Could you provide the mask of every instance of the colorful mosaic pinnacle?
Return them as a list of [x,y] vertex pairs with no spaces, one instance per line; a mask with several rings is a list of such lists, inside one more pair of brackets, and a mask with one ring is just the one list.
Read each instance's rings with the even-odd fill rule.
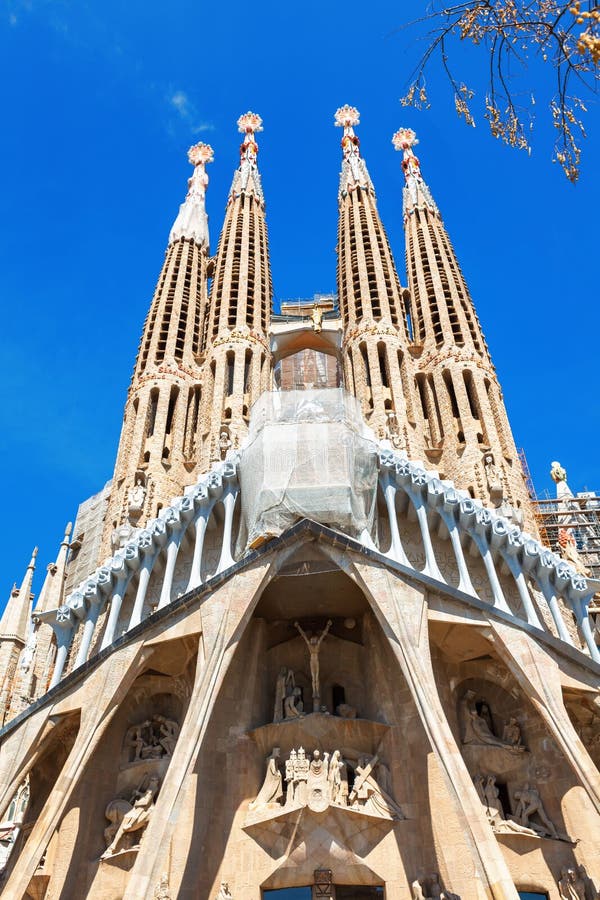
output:
[[345,127],[343,128],[353,127],[359,124],[360,120],[360,116],[359,111],[355,108],[347,104],[337,109],[334,119],[336,127]]
[[200,142],[190,147],[188,151],[188,160],[193,166],[205,165],[214,161],[214,152],[212,147],[208,144]]
[[242,115],[237,121],[238,129],[241,133],[255,133],[263,131],[261,117],[257,114],[250,111]]
[[397,151],[408,150],[419,142],[413,129],[405,128],[401,128],[392,135],[392,142],[394,147]]

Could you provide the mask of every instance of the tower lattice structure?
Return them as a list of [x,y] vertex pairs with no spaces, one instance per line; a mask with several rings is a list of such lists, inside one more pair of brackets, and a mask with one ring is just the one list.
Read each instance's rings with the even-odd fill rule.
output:
[[125,541],[134,527],[142,524],[198,477],[201,458],[197,439],[201,392],[201,340],[207,301],[207,276],[209,261],[209,236],[205,202],[205,195],[208,178],[205,167],[213,158],[212,147],[201,142],[190,149],[188,159],[195,169],[188,183],[188,193],[171,230],[164,263],[144,326],[126,403],[109,504],[105,522],[102,554],[106,555]]
[[364,160],[361,156],[359,140],[353,129],[359,122],[359,112],[353,107],[345,106],[336,111],[335,124],[343,129],[342,146],[343,158],[338,197],[338,267],[337,272],[339,304],[343,327],[343,361],[346,387],[359,399],[366,420],[380,439],[391,433],[398,445],[411,453],[418,445],[412,436],[414,421],[414,401],[408,353],[409,335],[405,311],[406,293],[401,287],[387,236],[377,208],[375,191]]
[[269,342],[272,296],[272,282],[263,190],[257,164],[258,148],[256,133],[262,130],[262,119],[249,111],[238,120],[238,129],[244,136],[240,149],[240,164],[234,175],[228,199],[223,226],[214,263],[214,272],[202,343],[204,362],[204,394],[200,420],[201,460],[205,469],[212,460],[219,459],[229,447],[238,447],[247,432],[250,409],[254,401],[270,384],[271,356]]
[[419,400],[421,452],[424,459],[435,465],[445,477],[454,480],[458,486],[536,531],[528,494],[497,377],[469,291],[439,210],[422,176],[419,161],[413,150],[417,140],[413,130],[401,129],[392,137],[395,148],[403,153],[402,167],[404,172],[403,207],[406,244],[406,263],[410,301],[408,315],[414,383]]

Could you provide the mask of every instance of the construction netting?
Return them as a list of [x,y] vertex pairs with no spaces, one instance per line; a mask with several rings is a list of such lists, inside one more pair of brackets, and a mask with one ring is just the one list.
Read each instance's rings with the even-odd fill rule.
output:
[[240,463],[240,481],[246,546],[255,547],[264,541],[280,534],[297,520],[305,517],[342,530],[349,535],[358,536],[366,529],[371,533],[375,511],[378,467],[374,435],[364,422],[358,400],[341,388],[269,392],[261,395],[251,411],[249,434]]

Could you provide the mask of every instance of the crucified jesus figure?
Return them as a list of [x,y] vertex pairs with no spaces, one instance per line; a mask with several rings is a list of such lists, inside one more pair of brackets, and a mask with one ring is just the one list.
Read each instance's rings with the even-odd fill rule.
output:
[[298,621],[294,621],[294,625],[302,636],[308,648],[310,657],[310,667],[312,684],[313,702],[313,711],[319,711],[320,690],[319,675],[319,652],[321,644],[333,623],[329,618],[325,628],[320,636],[314,635],[309,638],[300,625]]

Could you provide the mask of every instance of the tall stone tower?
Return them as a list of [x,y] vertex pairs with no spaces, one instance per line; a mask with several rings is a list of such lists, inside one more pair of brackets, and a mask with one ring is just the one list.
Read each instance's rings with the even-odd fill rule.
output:
[[[348,105],[337,110],[336,124],[343,128],[338,241],[339,312],[332,297],[318,295],[271,310],[271,274],[256,139],[262,120],[251,112],[238,120],[243,140],[215,259],[209,257],[204,196],[210,148],[199,144],[189,153],[195,172],[170,238],[166,260],[147,320],[130,390],[108,512],[103,491],[86,502],[72,542],[69,525],[30,620],[32,561],[0,622],[0,890],[9,899],[176,900],[594,900],[600,887],[600,649],[589,602],[600,588],[577,559],[574,515],[565,489],[554,513],[570,553],[560,557],[517,524],[525,507],[510,430],[492,364],[452,247],[414,155],[415,133],[401,129],[393,141],[404,154],[408,289],[401,287],[356,134],[359,113]],[[104,516],[105,554],[93,565],[99,530],[93,524]],[[567,477],[556,463],[556,481]]]
[[195,481],[200,470],[201,452],[197,435],[201,394],[201,344],[207,298],[207,272],[209,256],[209,236],[205,202],[205,195],[208,178],[205,167],[213,158],[212,147],[201,142],[190,149],[188,157],[194,168],[186,198],[171,229],[165,259],[143,331],[124,413],[123,424],[105,525],[102,556],[122,545],[135,527],[154,515],[187,485]]
[[359,149],[359,140],[353,129],[359,122],[359,110],[345,105],[336,112],[335,124],[343,128],[342,147],[343,158],[338,197],[339,214],[338,227],[338,267],[337,271],[339,306],[343,325],[343,355],[346,386],[359,400],[367,422],[382,440],[391,431],[406,452],[414,452],[418,446],[407,423],[414,425],[414,402],[408,348],[410,337],[407,326],[405,311],[406,292],[401,288],[388,239],[377,208],[374,187]]
[[262,128],[262,119],[249,111],[238,120],[238,129],[244,136],[240,149],[240,164],[234,175],[228,199],[224,222],[214,263],[214,272],[202,344],[204,363],[204,396],[201,419],[202,462],[205,469],[213,461],[220,459],[229,447],[237,448],[247,432],[250,408],[261,392],[268,388],[270,377],[270,358],[269,331],[271,316],[272,284],[263,190],[257,164],[258,150],[256,135]]
[[528,528],[535,530],[523,474],[496,375],[473,303],[439,211],[421,174],[420,163],[412,148],[417,142],[415,133],[409,129],[401,129],[392,137],[395,148],[403,153],[402,166],[405,178],[403,205],[406,241],[406,262],[410,300],[409,325],[414,363],[414,376],[420,402],[422,427],[421,434],[423,456],[460,487],[485,500],[521,524],[526,516]]

